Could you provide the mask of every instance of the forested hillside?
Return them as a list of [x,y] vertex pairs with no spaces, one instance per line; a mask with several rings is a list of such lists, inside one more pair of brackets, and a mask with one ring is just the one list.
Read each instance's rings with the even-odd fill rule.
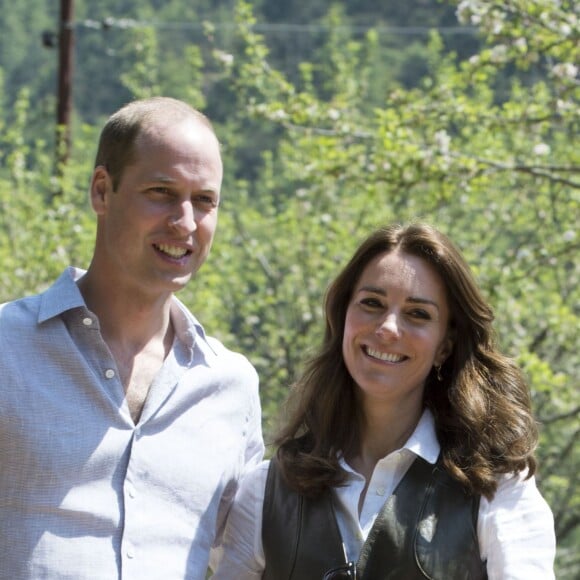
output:
[[580,579],[580,415],[578,330],[580,326],[579,204],[580,200],[580,16],[577,2],[562,0],[446,1],[348,0],[330,3],[319,0],[258,0],[249,3],[213,0],[113,0],[75,1],[72,152],[68,164],[55,165],[55,122],[57,62],[58,4],[35,0],[17,3],[0,0],[0,229],[0,301],[42,289],[68,264],[87,266],[94,229],[86,194],[98,132],[104,118],[129,99],[158,93],[183,98],[206,112],[214,121],[223,145],[226,172],[218,236],[208,263],[181,297],[215,336],[247,354],[260,371],[265,433],[275,431],[282,400],[306,357],[319,338],[322,298],[328,283],[361,239],[377,224],[422,218],[447,232],[465,252],[496,312],[498,340],[528,373],[541,430],[539,484],[554,512],[558,537],[558,579]]

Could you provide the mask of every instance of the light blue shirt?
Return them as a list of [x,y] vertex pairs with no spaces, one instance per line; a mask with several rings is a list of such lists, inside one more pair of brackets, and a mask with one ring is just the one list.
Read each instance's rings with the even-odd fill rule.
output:
[[263,455],[257,373],[244,356],[227,350],[216,340],[206,336],[200,324],[175,297],[170,312],[176,335],[173,348],[152,384],[139,421],[133,424],[113,357],[102,338],[97,317],[87,309],[75,282],[84,272],[70,267],[47,292],[0,306],[0,580],[26,580],[205,579],[210,550],[222,528],[239,479],[245,468],[258,463]]

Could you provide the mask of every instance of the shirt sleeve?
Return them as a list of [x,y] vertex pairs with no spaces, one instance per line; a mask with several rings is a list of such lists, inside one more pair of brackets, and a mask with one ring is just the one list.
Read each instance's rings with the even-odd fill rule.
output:
[[261,462],[263,458],[265,449],[262,432],[261,419],[261,406],[257,384],[253,394],[253,403],[251,406],[251,411],[248,417],[247,436],[247,443],[245,453],[245,470],[248,470]]
[[490,501],[482,497],[480,506],[478,522],[478,536],[482,559],[487,561],[488,580],[554,580],[554,562],[556,546],[553,515],[548,505],[537,488],[534,476],[526,480],[524,474],[512,476],[502,476],[495,497]]
[[262,540],[262,516],[266,482],[269,462],[264,461],[257,466],[247,471],[242,480],[230,512],[221,544],[212,550],[210,561],[210,566],[214,573],[211,580],[261,580],[265,565]]

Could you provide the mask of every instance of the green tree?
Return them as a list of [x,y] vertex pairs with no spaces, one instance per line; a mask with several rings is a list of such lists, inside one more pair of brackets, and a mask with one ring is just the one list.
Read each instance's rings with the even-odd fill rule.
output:
[[529,378],[538,417],[542,424],[540,485],[554,511],[559,544],[558,578],[577,578],[580,567],[574,547],[579,541],[580,505],[578,438],[579,399],[577,385],[579,355],[577,351],[579,264],[574,258],[580,246],[577,232],[580,164],[578,150],[578,22],[570,4],[563,2],[521,2],[514,0],[497,5],[486,2],[459,2],[458,13],[462,21],[481,27],[482,51],[465,61],[445,51],[441,37],[432,34],[428,72],[418,88],[393,87],[381,107],[367,111],[367,71],[376,70],[370,58],[373,32],[364,41],[327,44],[334,79],[321,92],[312,85],[317,63],[302,63],[302,80],[294,84],[270,64],[267,45],[248,23],[252,17],[248,4],[239,4],[237,51],[223,73],[238,95],[236,115],[252,117],[281,131],[278,148],[264,153],[261,171],[253,182],[231,180],[226,184],[221,233],[206,276],[207,286],[186,296],[228,343],[238,345],[250,355],[261,374],[266,429],[269,434],[277,425],[279,406],[307,354],[319,338],[321,301],[328,282],[359,241],[373,227],[384,222],[426,219],[443,229],[461,246],[496,310],[498,336],[505,349],[521,363]]
[[81,153],[77,156],[76,163],[65,169],[59,178],[55,177],[54,154],[53,142],[30,134],[34,129],[29,122],[31,106],[29,92],[23,89],[13,106],[13,120],[0,128],[0,227],[2,233],[0,244],[0,301],[32,293],[44,288],[59,275],[63,268],[70,264],[80,265],[87,264],[93,235],[93,227],[87,211],[88,205],[88,181],[91,160],[84,153],[82,138],[87,142],[93,143],[96,139],[95,130],[87,127],[78,132],[78,145]]
[[[577,341],[580,267],[577,259],[580,176],[578,64],[580,40],[577,8],[568,0],[447,1],[431,14],[420,0],[379,10],[364,1],[368,22],[408,24],[407,5],[420,5],[422,23],[442,24],[456,8],[460,24],[481,34],[466,45],[433,32],[428,43],[386,43],[379,28],[362,33],[351,1],[328,6],[319,1],[308,3],[310,15],[326,32],[303,42],[290,70],[285,72],[282,39],[263,35],[251,4],[237,3],[234,29],[222,25],[233,2],[122,1],[76,4],[79,23],[73,159],[60,173],[54,170],[53,90],[47,52],[35,57],[39,45],[24,41],[26,11],[11,6],[0,32],[9,20],[15,40],[1,33],[0,118],[0,219],[1,301],[42,289],[68,264],[87,265],[95,230],[86,195],[101,117],[131,98],[159,91],[186,99],[210,113],[222,140],[226,172],[219,234],[208,264],[182,296],[212,333],[247,354],[260,370],[266,435],[277,429],[281,404],[308,354],[320,339],[322,298],[329,282],[369,229],[386,222],[426,219],[447,232],[464,251],[496,311],[499,340],[527,371],[541,428],[540,485],[555,514],[558,543],[557,578],[572,579],[580,575],[577,546],[580,541],[579,360]],[[28,36],[37,42],[51,12],[35,3]],[[252,4],[264,14],[281,4],[263,1]],[[174,27],[183,9],[183,21],[200,23],[200,27]]]

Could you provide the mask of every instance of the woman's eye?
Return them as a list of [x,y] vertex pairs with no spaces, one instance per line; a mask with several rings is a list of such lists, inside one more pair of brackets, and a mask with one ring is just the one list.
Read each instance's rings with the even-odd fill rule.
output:
[[362,305],[371,308],[377,308],[382,307],[382,304],[378,299],[374,298],[365,298],[360,301],[361,306]]
[[425,320],[430,320],[431,318],[430,314],[426,311],[421,309],[415,309],[411,311],[410,312],[410,316],[416,319]]

